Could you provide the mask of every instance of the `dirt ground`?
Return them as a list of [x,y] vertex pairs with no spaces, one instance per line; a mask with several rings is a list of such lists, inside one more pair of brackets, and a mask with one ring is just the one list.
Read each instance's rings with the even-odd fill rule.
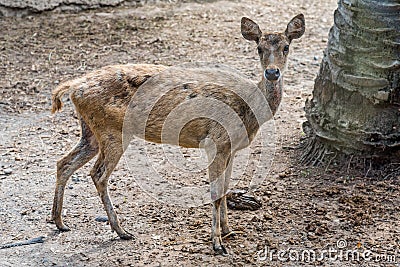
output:
[[[44,236],[44,243],[0,249],[0,266],[250,266],[400,266],[400,200],[399,195],[400,185],[398,175],[381,175],[378,171],[353,170],[351,161],[348,168],[338,167],[333,164],[318,168],[302,167],[297,160],[300,152],[295,149],[303,135],[301,124],[305,119],[303,109],[306,98],[311,97],[314,79],[317,74],[336,6],[336,0],[311,1],[299,0],[269,1],[251,0],[245,1],[208,1],[204,3],[183,2],[166,2],[133,8],[124,7],[94,10],[77,13],[47,13],[21,18],[1,18],[0,24],[0,245],[18,242]],[[62,81],[105,65],[125,63],[153,63],[171,65],[187,62],[206,61],[220,62],[237,69],[254,81],[260,77],[260,69],[255,45],[243,39],[240,33],[240,17],[247,16],[258,22],[262,29],[283,31],[291,17],[302,12],[306,18],[306,34],[292,44],[288,69],[285,74],[285,94],[279,110],[275,117],[276,149],[269,172],[257,193],[263,201],[263,207],[256,211],[229,211],[230,222],[233,229],[241,232],[236,237],[223,240],[230,254],[226,257],[214,255],[209,241],[211,222],[211,205],[189,208],[183,208],[160,203],[139,188],[134,177],[142,173],[132,173],[122,160],[110,180],[111,196],[124,227],[136,236],[133,241],[122,241],[110,229],[109,224],[95,220],[105,214],[94,186],[88,174],[93,161],[75,173],[67,186],[64,207],[65,221],[73,230],[62,234],[49,222],[54,190],[56,160],[72,148],[79,138],[79,126],[70,101],[66,100],[63,112],[52,116],[49,111],[51,90]],[[306,251],[330,253],[311,261],[300,257]],[[356,253],[352,257],[344,254],[349,250]],[[356,254],[370,257],[355,260]],[[205,173],[199,178],[206,183]],[[398,171],[398,165],[393,164],[392,168]],[[236,187],[247,187],[246,182]]]

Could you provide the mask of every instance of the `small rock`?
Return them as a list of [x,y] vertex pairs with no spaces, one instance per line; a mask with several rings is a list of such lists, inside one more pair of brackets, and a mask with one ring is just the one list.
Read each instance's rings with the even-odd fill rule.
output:
[[268,191],[264,191],[263,194],[265,196],[271,196],[272,194],[272,192],[267,190]]
[[308,233],[307,238],[312,241],[312,240],[316,240],[318,237],[312,233]]
[[11,168],[7,168],[3,170],[3,171],[5,175],[9,175],[12,174],[13,170]]
[[274,218],[270,215],[266,214],[263,215],[264,219],[264,220],[268,221],[272,221],[273,219]]
[[159,235],[154,235],[153,234],[152,239],[156,240],[160,240],[161,236]]
[[108,217],[106,216],[99,216],[95,218],[95,221],[100,222],[108,222]]
[[29,210],[27,209],[22,211],[19,213],[23,216],[27,215],[29,212]]
[[278,174],[279,178],[284,178],[288,176],[286,172],[282,172]]

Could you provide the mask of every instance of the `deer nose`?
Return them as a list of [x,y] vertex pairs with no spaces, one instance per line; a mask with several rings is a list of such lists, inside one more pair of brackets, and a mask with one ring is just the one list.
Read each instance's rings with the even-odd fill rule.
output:
[[280,76],[280,72],[279,69],[275,68],[271,68],[273,69],[266,69],[264,75],[266,79],[270,81],[274,81],[278,80]]

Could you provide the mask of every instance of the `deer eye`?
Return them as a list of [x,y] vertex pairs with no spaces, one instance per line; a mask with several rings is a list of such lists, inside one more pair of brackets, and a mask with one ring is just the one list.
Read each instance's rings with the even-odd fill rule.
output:
[[283,49],[283,53],[286,54],[289,52],[289,45],[285,45]]

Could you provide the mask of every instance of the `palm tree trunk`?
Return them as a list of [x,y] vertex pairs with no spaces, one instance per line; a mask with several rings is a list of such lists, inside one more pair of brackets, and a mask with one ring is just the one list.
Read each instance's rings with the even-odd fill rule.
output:
[[329,40],[314,87],[312,99],[306,101],[306,113],[307,121],[303,124],[304,130],[311,135],[302,159],[308,163],[319,163],[323,159],[327,152],[333,150],[347,154],[377,157],[387,156],[391,153],[399,151],[400,144],[400,0],[339,0],[337,9],[334,14],[334,25],[329,32]]

